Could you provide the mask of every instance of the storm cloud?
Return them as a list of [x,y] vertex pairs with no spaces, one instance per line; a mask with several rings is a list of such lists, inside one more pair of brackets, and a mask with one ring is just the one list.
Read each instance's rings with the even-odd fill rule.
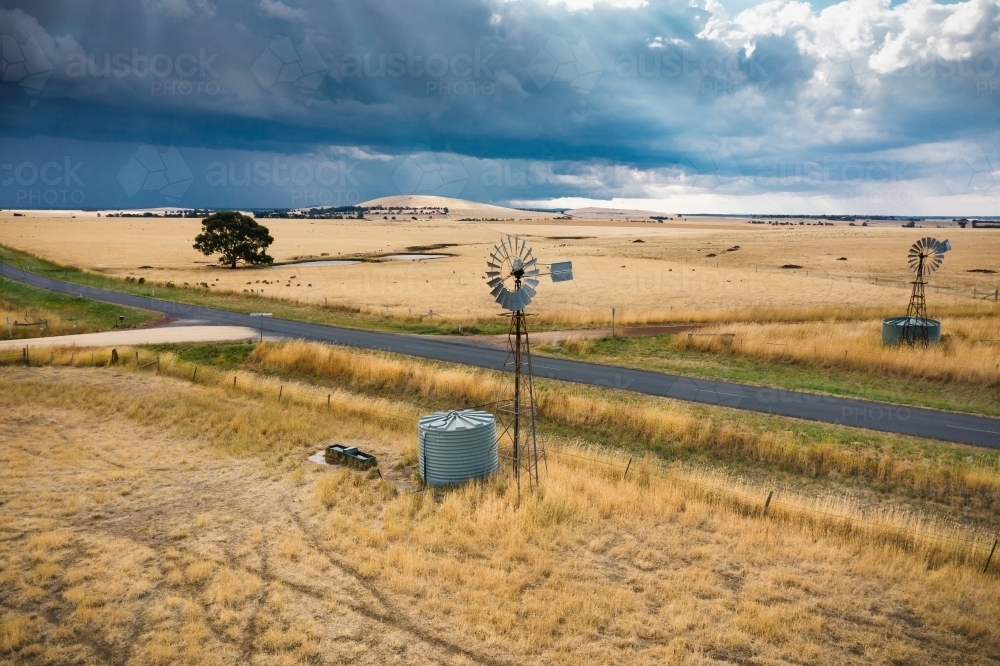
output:
[[397,193],[444,194],[519,205],[635,205],[673,212],[778,212],[991,214],[997,199],[1000,74],[1000,4],[978,0],[951,4],[850,0],[821,7],[802,2],[772,0],[729,12],[718,2],[559,2],[450,0],[387,2],[149,0],[104,6],[8,1],[0,11],[3,57],[0,205],[7,207],[297,206],[340,205]]

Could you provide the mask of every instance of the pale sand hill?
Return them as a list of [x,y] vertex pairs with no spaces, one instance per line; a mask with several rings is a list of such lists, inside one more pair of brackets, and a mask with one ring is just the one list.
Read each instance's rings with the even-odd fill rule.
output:
[[666,213],[647,210],[631,209],[619,209],[599,207],[586,207],[584,208],[570,209],[565,214],[575,217],[586,219],[649,219],[655,216],[675,218],[678,216],[674,213]]

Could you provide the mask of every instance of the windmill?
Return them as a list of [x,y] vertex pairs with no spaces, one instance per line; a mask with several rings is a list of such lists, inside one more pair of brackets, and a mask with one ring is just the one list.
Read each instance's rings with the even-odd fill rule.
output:
[[525,309],[535,296],[540,277],[549,274],[553,282],[573,280],[572,262],[551,263],[548,273],[542,273],[530,247],[521,238],[508,236],[494,247],[487,262],[487,284],[495,301],[508,312],[503,315],[510,317],[506,356],[504,366],[505,378],[497,404],[500,427],[498,442],[505,437],[510,440],[510,450],[503,455],[510,460],[520,496],[522,473],[528,476],[529,488],[538,485],[538,463],[545,460],[544,448],[538,448],[535,425],[536,412],[532,368]]
[[919,343],[926,346],[929,342],[930,321],[927,316],[925,294],[925,277],[933,273],[941,266],[945,253],[952,249],[948,240],[940,241],[931,237],[925,237],[913,243],[908,253],[908,262],[911,269],[916,274],[908,307],[900,339],[911,345]]

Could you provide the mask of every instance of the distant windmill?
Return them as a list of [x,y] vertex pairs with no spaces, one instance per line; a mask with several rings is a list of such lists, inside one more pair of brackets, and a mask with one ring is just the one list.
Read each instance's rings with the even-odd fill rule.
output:
[[[533,375],[525,311],[535,295],[541,273],[538,262],[525,242],[517,237],[508,237],[495,246],[488,259],[487,283],[496,302],[509,312],[510,322],[504,370],[506,377],[497,405],[501,428],[498,440],[508,437],[510,441],[509,457],[518,486],[518,495],[520,499],[521,475],[527,474],[529,487],[537,486],[539,460],[545,461],[544,447],[538,447],[535,427],[536,411],[533,386]],[[573,280],[572,262],[550,264],[548,273],[554,283]]]
[[930,237],[924,237],[913,244],[908,253],[908,262],[911,269],[916,274],[900,340],[912,345],[918,343],[926,346],[929,342],[931,321],[927,316],[924,278],[937,270],[943,262],[944,254],[952,249],[948,240],[940,241]]

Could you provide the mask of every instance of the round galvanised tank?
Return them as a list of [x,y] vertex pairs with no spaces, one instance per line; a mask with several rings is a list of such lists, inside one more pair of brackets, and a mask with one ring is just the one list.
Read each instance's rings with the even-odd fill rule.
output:
[[901,343],[918,343],[925,339],[924,332],[926,330],[926,340],[931,343],[940,342],[941,330],[940,322],[932,319],[916,318],[906,316],[883,319],[882,338],[884,345],[897,345]]
[[427,485],[436,487],[459,484],[469,480],[484,477],[497,471],[499,463],[495,417],[485,411],[468,409],[434,413],[423,417],[418,421],[418,460],[419,472]]

